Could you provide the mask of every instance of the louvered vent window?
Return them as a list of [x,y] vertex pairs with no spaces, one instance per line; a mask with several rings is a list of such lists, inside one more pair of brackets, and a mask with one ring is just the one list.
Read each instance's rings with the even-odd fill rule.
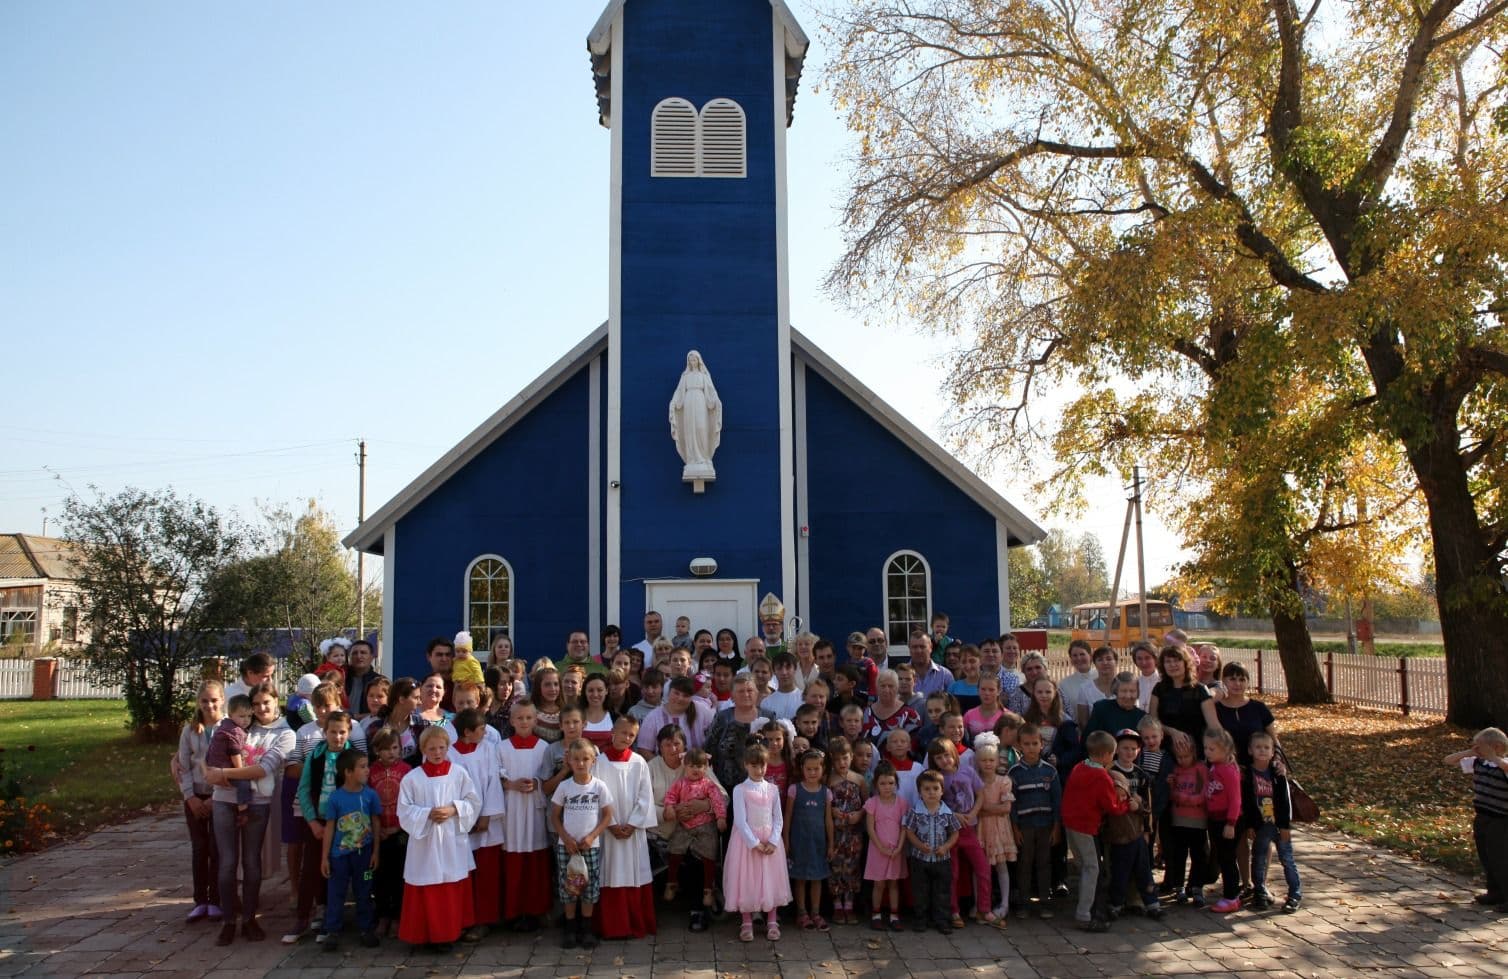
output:
[[651,172],[652,177],[693,177],[742,178],[746,176],[746,122],[744,112],[736,102],[728,99],[715,99],[707,103],[699,115],[691,103],[683,99],[671,98],[658,103],[652,113]]
[[720,177],[741,178],[746,176],[745,114],[737,103],[727,99],[713,99],[702,108],[700,122],[700,174],[705,177]]
[[652,118],[651,175],[655,177],[697,177],[697,143],[698,117],[695,107],[685,99],[673,98],[664,100],[655,107]]

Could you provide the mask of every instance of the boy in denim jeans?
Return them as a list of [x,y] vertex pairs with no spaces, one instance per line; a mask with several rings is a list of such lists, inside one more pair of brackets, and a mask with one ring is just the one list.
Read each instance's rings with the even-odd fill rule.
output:
[[939,932],[951,935],[951,903],[952,869],[951,852],[959,837],[960,821],[942,801],[943,779],[937,771],[925,771],[918,776],[916,785],[919,801],[901,820],[909,846],[908,852],[913,902],[916,914],[912,929],[919,932],[927,930],[929,917]]
[[1271,906],[1272,899],[1265,885],[1271,849],[1275,844],[1283,870],[1287,891],[1283,912],[1296,912],[1302,903],[1302,889],[1291,842],[1292,807],[1288,779],[1272,767],[1276,747],[1272,736],[1264,731],[1251,734],[1248,748],[1252,762],[1243,775],[1243,811],[1247,816],[1252,834],[1251,867],[1253,890],[1252,904],[1255,909],[1264,910]]

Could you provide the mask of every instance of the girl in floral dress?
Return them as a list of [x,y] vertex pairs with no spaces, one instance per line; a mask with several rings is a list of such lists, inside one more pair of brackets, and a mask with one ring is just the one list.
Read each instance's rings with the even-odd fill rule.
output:
[[1017,851],[1009,815],[1014,798],[1011,779],[999,770],[999,736],[987,732],[976,735],[974,764],[983,783],[978,828],[978,837],[987,862],[994,868],[998,885],[998,897],[995,906],[983,919],[997,928],[1005,928],[1009,906],[1010,877],[1008,864],[1016,859]]
[[830,863],[835,921],[840,924],[858,924],[854,900],[862,887],[862,862],[865,832],[864,823],[865,783],[863,777],[851,770],[852,750],[847,738],[836,736],[829,741],[827,753],[828,773],[828,786],[832,795],[834,831],[834,855]]

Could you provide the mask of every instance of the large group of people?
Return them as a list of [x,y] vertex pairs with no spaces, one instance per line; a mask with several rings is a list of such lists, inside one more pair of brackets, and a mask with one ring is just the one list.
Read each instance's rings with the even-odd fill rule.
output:
[[368,643],[330,640],[322,663],[282,701],[267,654],[248,656],[235,683],[204,682],[174,763],[189,829],[195,896],[187,920],[220,922],[219,943],[261,939],[261,884],[283,858],[294,919],[281,940],[337,946],[352,893],[358,937],[370,947],[390,935],[422,947],[480,940],[490,929],[532,931],[555,924],[566,948],[654,933],[659,902],[689,906],[694,930],[731,915],[745,941],[789,927],[827,931],[836,923],[886,930],[1006,926],[1009,918],[1070,912],[1085,929],[1101,931],[1121,914],[1162,915],[1168,902],[1224,912],[1271,907],[1267,868],[1275,849],[1286,881],[1282,910],[1299,909],[1303,890],[1292,850],[1290,791],[1272,712],[1247,695],[1247,670],[1177,632],[1131,649],[1132,669],[1122,672],[1118,651],[1074,641],[1069,676],[1055,682],[1040,651],[1024,653],[1012,634],[966,643],[949,636],[946,616],[907,636],[904,655],[882,628],[848,634],[841,647],[810,633],[740,637],[678,621],[672,634],[649,612],[643,642],[625,646],[615,626],[594,646],[586,631],[571,632],[560,657],[526,661],[504,634],[478,652],[467,633],[428,643],[428,675],[390,679],[375,672]]

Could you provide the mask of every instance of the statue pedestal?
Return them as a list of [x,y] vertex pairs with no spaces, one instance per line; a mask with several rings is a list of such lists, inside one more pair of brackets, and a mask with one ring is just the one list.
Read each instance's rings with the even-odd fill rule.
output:
[[715,469],[709,464],[688,464],[683,469],[682,481],[691,484],[695,495],[704,493],[706,484],[714,482],[716,478]]

